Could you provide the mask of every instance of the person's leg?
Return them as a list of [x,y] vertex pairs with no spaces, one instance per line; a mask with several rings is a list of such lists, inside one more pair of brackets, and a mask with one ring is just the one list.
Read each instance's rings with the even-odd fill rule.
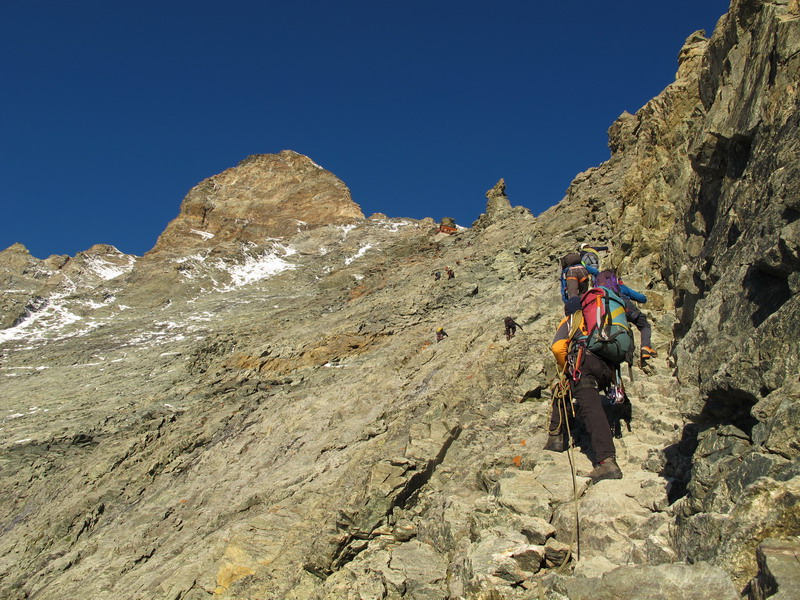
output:
[[594,456],[594,462],[599,463],[608,458],[615,456],[615,449],[611,432],[598,388],[597,380],[585,370],[581,381],[576,384],[573,391],[578,407],[578,413],[589,435]]
[[556,452],[562,452],[567,449],[568,444],[567,439],[567,434],[569,423],[568,407],[566,405],[569,399],[562,400],[555,394],[551,404],[551,415],[549,425],[548,438],[543,450],[548,450]]
[[651,326],[645,315],[634,305],[632,301],[626,300],[626,318],[640,331],[641,341],[641,356],[644,361],[657,355],[652,346],[651,338],[652,332]]
[[579,414],[590,436],[591,445],[594,453],[595,468],[586,475],[595,482],[605,479],[617,479],[622,478],[622,473],[616,462],[615,455],[615,448],[611,431],[602,403],[600,391],[606,389],[610,383],[613,373],[611,367],[599,358],[588,353],[584,355],[582,369],[583,374],[580,381],[574,384],[573,393],[578,406]]

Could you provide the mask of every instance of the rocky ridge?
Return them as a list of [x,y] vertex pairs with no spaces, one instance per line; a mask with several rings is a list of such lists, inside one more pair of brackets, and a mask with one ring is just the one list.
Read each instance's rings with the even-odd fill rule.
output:
[[[294,152],[240,164],[262,192],[220,192],[204,225],[197,206],[214,185],[206,181],[189,193],[179,216],[145,258],[127,257],[108,247],[39,262],[18,245],[0,253],[5,328],[0,366],[0,489],[0,590],[8,598],[513,598],[762,597],[791,594],[798,536],[797,331],[798,100],[800,21],[797,3],[735,1],[711,38],[694,33],[681,51],[677,81],[634,115],[623,115],[610,129],[611,160],[576,177],[562,203],[537,217],[509,202],[502,181],[487,194],[487,213],[456,237],[437,233],[433,222],[356,215],[349,193],[316,220],[300,212],[270,222],[319,169]],[[561,309],[556,289],[557,257],[584,241],[608,242],[629,286],[645,291],[659,359],[627,385],[635,405],[632,430],[616,443],[625,479],[591,486],[578,476],[580,536],[575,538],[575,505],[568,455],[543,452],[553,368],[548,346]],[[512,314],[525,330],[508,342],[502,334],[502,317]],[[432,272],[453,265],[456,278],[436,281]],[[288,162],[288,171],[265,173],[261,165]],[[262,211],[258,194],[284,200]],[[586,453],[575,450],[578,470],[591,466]],[[347,189],[324,175],[331,195]],[[309,205],[326,204],[318,191],[308,193]],[[439,344],[432,334],[441,325],[450,335]]]

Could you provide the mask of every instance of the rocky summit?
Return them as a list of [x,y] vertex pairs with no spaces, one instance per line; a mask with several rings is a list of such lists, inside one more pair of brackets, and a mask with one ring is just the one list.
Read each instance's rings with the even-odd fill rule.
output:
[[[610,160],[575,177],[562,201],[537,217],[508,197],[503,180],[487,192],[487,211],[470,227],[451,232],[430,220],[364,217],[343,182],[297,152],[255,156],[193,188],[152,251],[139,258],[99,245],[77,255],[36,259],[19,243],[0,253],[0,596],[10,599],[235,599],[239,600],[444,599],[797,598],[800,543],[800,127],[800,11],[797,0],[735,0],[710,37],[697,31],[679,51],[676,80],[634,115],[624,113],[609,129]],[[544,451],[556,368],[548,346],[562,312],[558,259],[583,243],[608,245],[602,262],[619,270],[628,286],[645,293],[657,358],[623,373],[633,417],[615,443],[623,479],[592,482],[578,474],[592,468],[589,447],[579,429],[572,452]],[[510,340],[503,332],[506,315],[522,326]]]

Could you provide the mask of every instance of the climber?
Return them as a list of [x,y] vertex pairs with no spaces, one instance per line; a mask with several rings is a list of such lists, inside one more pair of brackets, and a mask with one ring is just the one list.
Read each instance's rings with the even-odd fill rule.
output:
[[646,361],[657,356],[657,352],[653,349],[651,340],[652,328],[647,318],[638,308],[634,302],[642,304],[647,303],[647,296],[625,285],[622,280],[617,278],[612,271],[603,271],[605,275],[601,283],[598,273],[597,285],[603,285],[618,293],[625,302],[625,309],[627,320],[639,329],[641,340],[640,365],[644,370],[648,365]]
[[436,331],[436,339],[437,343],[443,340],[445,336],[446,337],[450,337],[448,335],[443,328],[444,327],[439,327]]
[[640,366],[645,369],[648,360],[657,356],[657,352],[652,347],[652,343],[651,339],[652,331],[651,325],[646,317],[638,308],[633,301],[644,304],[647,300],[646,296],[626,286],[620,280],[620,294],[625,301],[626,313],[629,322],[634,324],[639,331],[641,339]]
[[599,252],[608,250],[609,246],[591,246],[583,242],[580,246],[580,259],[581,263],[586,269],[592,277],[592,284],[594,284],[594,278],[600,271],[600,263]]
[[[602,324],[606,315],[613,318],[613,326],[626,330],[624,302],[615,294],[611,296],[606,288],[597,287],[582,295],[583,310],[564,317],[559,324],[551,348],[561,371],[577,406],[578,413],[589,435],[594,457],[594,469],[585,475],[595,482],[605,479],[620,479],[623,475],[616,461],[616,453],[611,430],[604,409],[600,391],[611,390],[618,378],[619,358],[614,359],[602,356],[597,348],[599,327],[594,314],[584,315],[590,306],[598,306],[598,315]],[[563,451],[568,416],[563,406],[553,406],[548,439],[544,449],[554,451]],[[596,296],[611,298],[613,302],[595,304]],[[605,277],[605,271],[597,275]]]
[[434,271],[434,279],[435,281],[439,281],[441,278],[441,273],[440,271],[436,271],[435,273]]
[[451,279],[455,277],[454,271],[453,270],[450,266],[446,266],[445,269],[446,274],[447,272],[447,279]]
[[580,263],[580,253],[573,252],[566,255],[560,259],[561,273],[560,278],[562,299],[565,304],[565,313],[570,315],[574,308],[574,302],[569,302],[571,298],[575,298],[579,296],[587,290],[589,286],[589,273],[585,267]]
[[[618,283],[613,290],[619,293],[625,301],[626,315],[629,322],[634,324],[640,332],[641,340],[640,366],[644,369],[648,368],[647,360],[656,357],[657,353],[652,346],[651,335],[652,331],[651,326],[645,315],[638,309],[634,302],[642,304],[647,302],[646,296],[624,285],[621,279],[617,280],[615,276],[614,281]],[[581,243],[581,263],[591,276],[593,285],[607,285],[603,283],[598,283],[596,279],[600,272],[599,251],[608,250],[608,246],[590,246]]]
[[516,328],[518,327],[523,330],[522,326],[515,322],[513,318],[508,316],[504,318],[505,332],[506,339],[509,340],[514,337],[516,332]]

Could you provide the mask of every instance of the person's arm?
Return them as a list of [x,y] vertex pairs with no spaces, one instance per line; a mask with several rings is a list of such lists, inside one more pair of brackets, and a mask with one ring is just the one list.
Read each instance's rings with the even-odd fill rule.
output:
[[551,350],[553,353],[559,368],[563,368],[566,362],[569,344],[570,319],[565,317],[560,323],[558,327],[551,346]]
[[642,304],[647,302],[647,297],[643,294],[632,289],[625,285],[621,284],[620,287],[620,292],[634,301]]

